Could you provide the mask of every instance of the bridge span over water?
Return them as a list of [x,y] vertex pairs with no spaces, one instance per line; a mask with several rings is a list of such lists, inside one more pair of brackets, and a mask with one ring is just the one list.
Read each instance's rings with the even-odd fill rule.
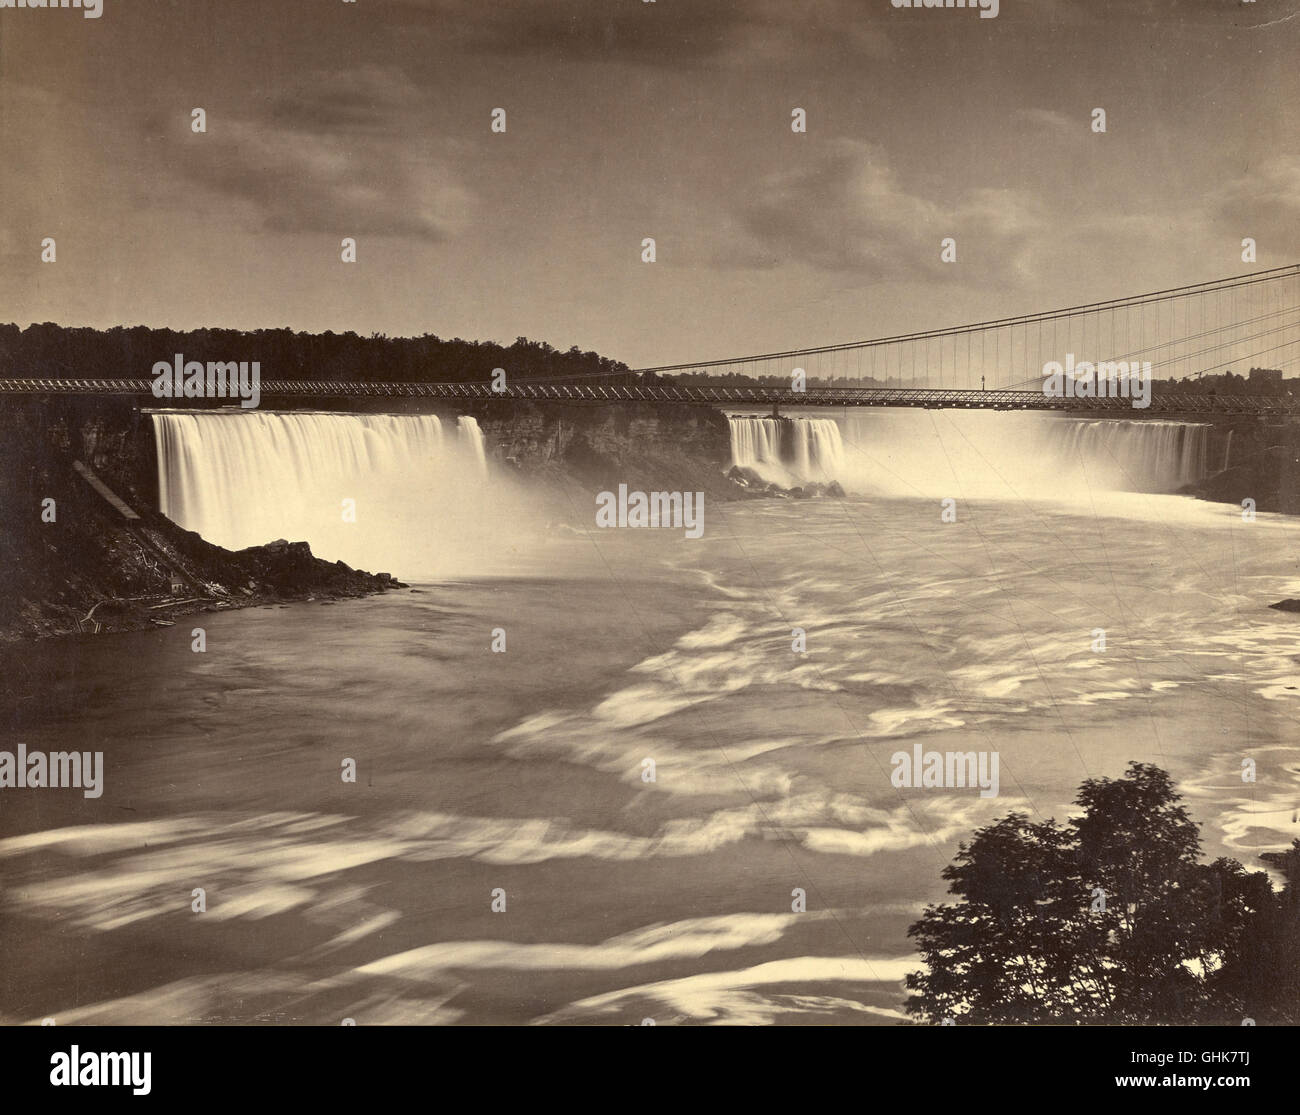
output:
[[[1134,408],[1130,398],[1062,398],[1045,396],[1041,390],[972,390],[921,388],[810,388],[801,392],[788,389],[753,387],[529,383],[507,384],[500,391],[485,383],[424,383],[296,381],[267,380],[261,383],[262,401],[330,400],[376,398],[417,398],[455,402],[515,400],[580,404],[601,404],[639,402],[747,409],[757,408],[876,407],[1060,411],[1118,418],[1186,416],[1292,416],[1300,414],[1300,397],[1248,394],[1153,393],[1148,408]],[[0,379],[0,395],[128,395],[165,407],[186,405],[187,400],[155,399],[150,380],[104,379]]]

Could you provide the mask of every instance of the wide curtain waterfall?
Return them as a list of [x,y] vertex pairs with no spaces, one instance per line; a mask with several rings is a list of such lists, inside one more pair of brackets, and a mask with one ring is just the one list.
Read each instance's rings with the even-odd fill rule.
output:
[[489,473],[482,433],[473,417],[463,416],[449,429],[434,415],[225,412],[153,413],[158,458],[160,509],[176,523],[225,548],[238,549],[279,539],[308,541],[317,555],[374,571],[392,571],[399,575],[435,570],[446,557],[474,543],[483,526],[483,504]]
[[812,412],[779,418],[759,415],[731,415],[732,462],[782,486],[838,480],[847,490],[902,495],[966,495],[1047,498],[1093,491],[1172,492],[1206,475],[1209,425],[1158,420],[1108,419],[1084,420],[1045,414],[952,410],[859,409],[824,415]]
[[1060,423],[1059,449],[1065,458],[1083,461],[1097,459],[1117,465],[1122,471],[1124,488],[1143,491],[1170,491],[1200,479],[1205,475],[1209,425],[1168,421],[1067,420]]

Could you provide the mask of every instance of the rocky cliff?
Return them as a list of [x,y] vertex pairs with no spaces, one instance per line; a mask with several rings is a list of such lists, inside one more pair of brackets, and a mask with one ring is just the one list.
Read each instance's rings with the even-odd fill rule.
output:
[[1300,423],[1293,420],[1228,419],[1216,424],[1211,442],[1211,459],[1224,465],[1190,490],[1203,499],[1240,505],[1248,498],[1255,501],[1256,510],[1294,514],[1300,513]]

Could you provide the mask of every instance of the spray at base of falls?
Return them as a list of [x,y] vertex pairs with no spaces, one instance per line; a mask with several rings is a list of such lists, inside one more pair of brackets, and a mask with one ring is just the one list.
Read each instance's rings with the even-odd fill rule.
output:
[[160,510],[176,523],[225,548],[236,550],[282,538],[308,541],[315,555],[369,570],[400,571],[407,576],[461,571],[486,549],[499,545],[495,520],[485,507],[494,482],[490,476],[483,436],[474,417],[462,416],[451,430],[435,415],[379,415],[213,411],[152,414],[158,457]]
[[862,409],[825,415],[814,412],[788,418],[730,415],[733,465],[751,469],[765,480],[785,487],[834,480],[851,492],[898,495],[1052,498],[1096,491],[1171,492],[1206,476],[1209,425],[1155,420],[1110,419],[1084,420],[1032,413],[953,410]]

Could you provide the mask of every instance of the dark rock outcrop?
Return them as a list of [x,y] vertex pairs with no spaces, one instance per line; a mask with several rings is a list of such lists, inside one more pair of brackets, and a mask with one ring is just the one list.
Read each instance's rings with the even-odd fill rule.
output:
[[1248,422],[1239,419],[1227,424],[1232,428],[1232,440],[1227,454],[1226,467],[1187,489],[1188,494],[1194,494],[1208,500],[1240,505],[1247,499],[1253,500],[1256,511],[1300,514],[1300,424],[1294,421],[1254,420]]
[[576,484],[589,491],[616,490],[620,483],[639,490],[704,491],[710,500],[739,500],[755,494],[728,478],[725,472],[731,455],[730,428],[726,415],[709,407],[683,407],[666,404],[636,403],[570,405],[512,400],[476,403],[465,409],[477,419],[491,455],[505,467],[536,481]]
[[845,498],[845,491],[837,481],[831,481],[827,483],[811,482],[786,489],[777,484],[764,479],[752,469],[744,466],[732,466],[726,473],[727,478],[746,490],[755,494],[788,498],[799,500],[823,497]]

